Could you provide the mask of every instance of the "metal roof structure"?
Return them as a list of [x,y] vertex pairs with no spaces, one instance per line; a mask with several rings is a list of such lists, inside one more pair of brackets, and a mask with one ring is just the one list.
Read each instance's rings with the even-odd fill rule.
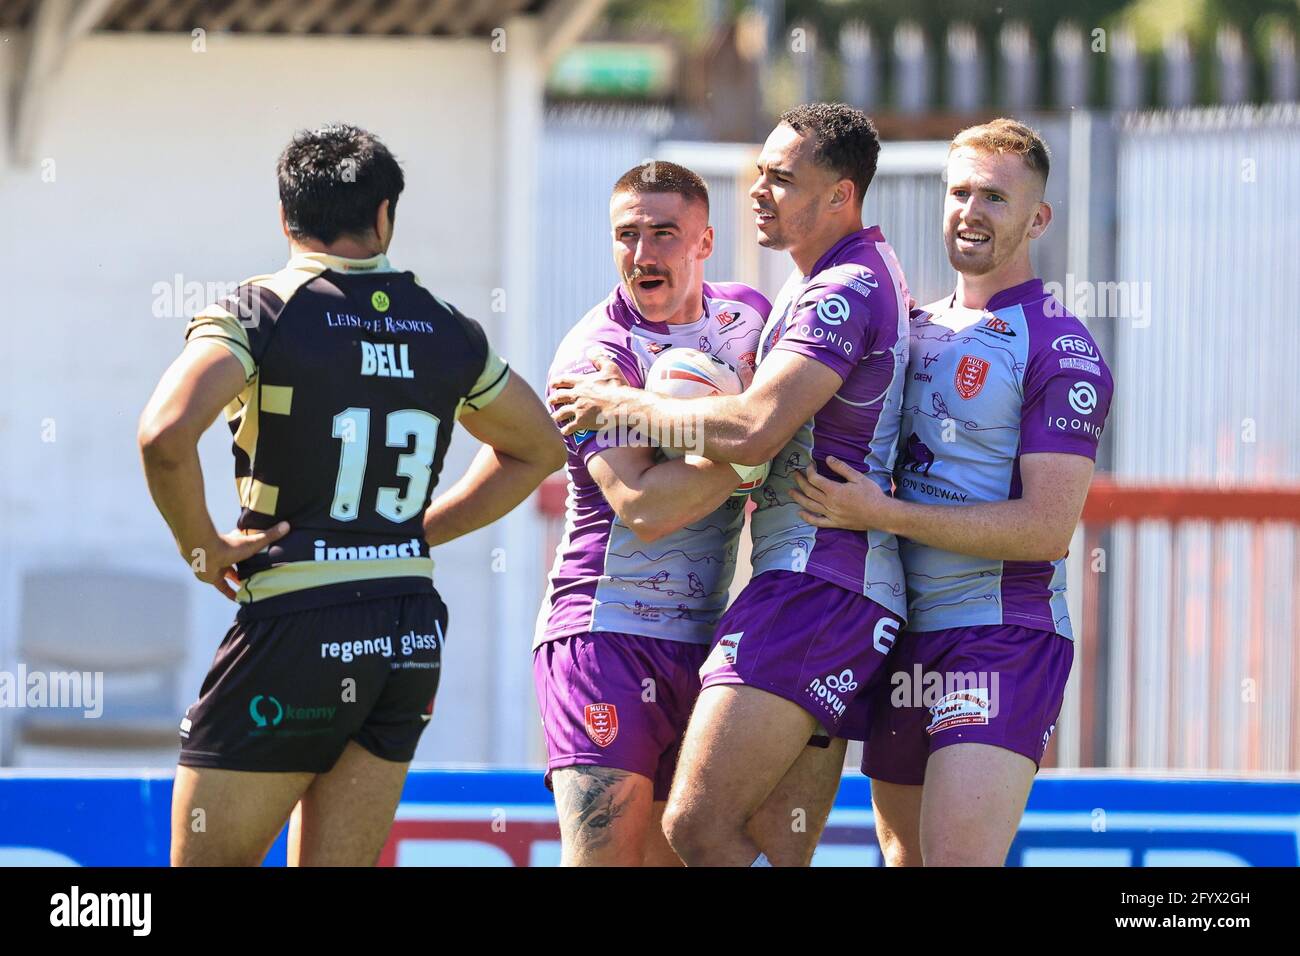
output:
[[75,6],[65,0],[6,0],[0,4],[0,29],[32,28],[46,7],[71,8],[80,33],[94,30],[134,32],[188,32],[197,27],[210,31],[280,34],[443,36],[469,36],[486,34],[512,16],[545,14],[552,8],[566,5],[558,0],[86,0]]

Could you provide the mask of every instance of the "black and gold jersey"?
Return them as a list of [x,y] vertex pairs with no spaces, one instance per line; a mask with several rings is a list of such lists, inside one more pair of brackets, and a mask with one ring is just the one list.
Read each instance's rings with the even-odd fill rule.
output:
[[264,529],[288,520],[292,531],[273,546],[239,565],[241,616],[246,619],[303,608],[432,589],[432,561],[423,538],[422,517],[438,478],[456,420],[464,409],[480,410],[502,393],[509,373],[478,324],[423,288],[411,273],[394,271],[384,255],[358,261],[319,253],[299,253],[279,272],[246,280],[232,296],[194,316],[186,330],[187,348],[216,342],[244,364],[246,388],[224,411],[234,437],[235,476],[241,505],[240,529]]

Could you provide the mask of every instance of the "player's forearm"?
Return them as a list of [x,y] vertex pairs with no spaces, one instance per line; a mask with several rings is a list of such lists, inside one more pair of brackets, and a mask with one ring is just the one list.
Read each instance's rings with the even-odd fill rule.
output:
[[742,396],[717,396],[692,400],[672,399],[643,392],[627,402],[623,412],[629,427],[641,427],[664,442],[664,436],[682,436],[682,449],[716,462],[758,465],[771,460],[789,439],[767,434],[763,422],[757,418],[751,403],[747,403]]
[[1066,528],[1023,499],[958,506],[929,505],[891,499],[885,511],[887,527],[882,529],[932,547],[967,555],[997,560],[1054,560],[1065,556],[1073,528]]
[[730,465],[701,458],[683,458],[661,462],[646,469],[632,488],[626,489],[617,509],[619,516],[642,541],[652,541],[670,534],[711,513],[721,506],[740,482],[740,477]]
[[187,560],[193,560],[195,551],[206,547],[218,534],[207,510],[200,462],[196,446],[172,441],[162,437],[141,435],[140,447],[147,483],[153,500],[172,532],[182,555]]
[[425,541],[432,547],[445,543],[490,524],[508,513],[525,500],[552,471],[550,461],[539,462],[520,460],[484,444],[479,451],[465,475],[429,505],[424,514]]

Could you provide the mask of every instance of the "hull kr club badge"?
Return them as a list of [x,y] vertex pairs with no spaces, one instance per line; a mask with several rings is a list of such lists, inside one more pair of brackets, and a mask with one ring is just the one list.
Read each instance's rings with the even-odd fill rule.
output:
[[616,706],[608,703],[596,703],[586,705],[584,709],[585,728],[588,735],[594,743],[603,748],[608,746],[616,739],[618,732],[618,719]]
[[969,400],[975,397],[981,390],[985,382],[990,365],[988,361],[969,355],[963,355],[957,369],[955,379],[955,387],[962,399]]

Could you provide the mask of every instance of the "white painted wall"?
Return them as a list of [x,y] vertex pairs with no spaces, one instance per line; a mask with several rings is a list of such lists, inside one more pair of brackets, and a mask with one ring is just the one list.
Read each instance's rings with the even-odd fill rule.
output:
[[[156,282],[226,282],[278,268],[287,256],[276,213],[275,159],[294,128],[340,119],[377,131],[403,163],[407,178],[390,257],[480,322],[508,360],[512,351],[504,316],[491,312],[492,290],[503,285],[504,237],[512,218],[501,202],[507,129],[498,116],[505,59],[479,40],[209,36],[205,53],[192,52],[189,35],[95,35],[76,44],[55,76],[33,144],[33,165],[15,169],[5,148],[0,163],[0,275],[5,289],[0,382],[0,668],[16,638],[20,577],[28,568],[84,564],[163,573],[184,580],[189,574],[148,496],[135,449],[135,421],[158,376],[181,346],[186,315],[153,316]],[[544,583],[490,572],[491,548],[504,540],[501,529],[487,529],[436,553],[436,582],[451,609],[451,626],[437,713],[417,760],[488,760],[494,725],[505,719],[524,729],[537,721],[531,691],[523,700],[494,701],[494,664],[504,588],[512,588],[535,608]],[[234,610],[218,593],[195,583],[188,625],[190,654],[177,695],[177,715],[194,696]],[[209,505],[219,525],[232,528],[237,512],[227,431],[220,421],[201,442]],[[476,444],[462,431],[446,461],[444,485],[464,471]],[[519,633],[514,651],[526,660],[531,634]],[[86,640],[130,640],[130,635],[91,634]],[[51,420],[56,440],[43,442],[43,424]],[[14,60],[0,55],[0,73]]]

